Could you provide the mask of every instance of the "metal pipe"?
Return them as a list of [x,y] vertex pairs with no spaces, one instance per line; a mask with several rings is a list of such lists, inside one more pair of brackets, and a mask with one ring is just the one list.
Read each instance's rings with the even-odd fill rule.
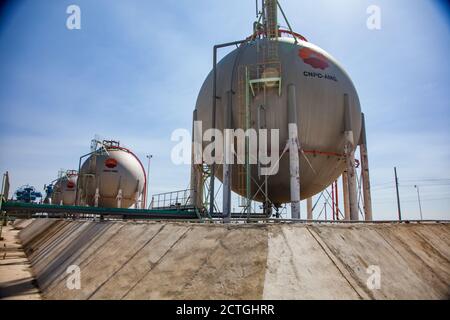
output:
[[232,120],[231,114],[232,110],[232,92],[231,90],[227,92],[227,103],[224,109],[224,151],[223,174],[223,216],[224,222],[229,222],[231,217],[231,164],[233,155],[232,152],[233,138],[233,134],[230,129]]
[[[221,48],[241,44],[246,42],[249,40],[241,40],[239,41],[230,42],[216,45],[213,48],[213,86],[212,109],[212,121],[211,128],[215,128],[216,124],[216,108],[217,92],[216,94],[217,88],[217,50]],[[209,213],[212,216],[214,212],[214,208],[215,186],[214,187],[215,181],[215,163],[212,163],[211,166],[210,189]],[[212,156],[215,157],[215,149],[213,149]],[[212,142],[215,142],[215,137],[213,137]]]
[[[279,2],[280,1],[277,1],[278,9],[279,7],[281,14],[282,12],[283,18],[284,18],[286,22],[288,27],[292,34],[294,34],[293,29],[292,29],[290,24]],[[298,42],[297,38],[294,35],[294,40],[296,45]]]
[[[246,184],[245,182],[246,188],[246,207],[245,212],[247,213],[247,217],[250,217],[251,211],[251,177],[250,154],[250,137],[247,133],[245,136],[245,162]],[[245,70],[245,78],[246,76],[245,85],[245,133],[250,129],[251,122],[250,115],[250,96],[249,81],[250,81],[248,68],[246,65]]]
[[[46,212],[49,214],[44,218],[59,218],[66,214],[72,213],[74,214],[101,215],[114,217],[115,216],[126,216],[127,218],[143,220],[148,219],[153,219],[163,221],[176,218],[182,221],[203,223],[215,223],[220,220],[214,219],[203,220],[198,217],[194,210],[160,209],[147,210],[143,209],[113,208],[99,208],[83,206],[64,206],[44,204],[22,203],[9,201],[4,203],[3,210],[7,212],[8,216],[29,218],[31,214]],[[249,222],[282,223],[317,223],[336,224],[347,223],[344,221],[337,221],[325,222],[321,220],[281,219],[262,217],[252,218],[231,218],[232,222]],[[361,225],[368,224],[388,225],[409,224],[413,223],[422,224],[440,224],[444,223],[449,224],[450,220],[444,219],[442,220],[404,220],[400,222],[397,220],[385,220],[369,222],[367,221],[358,221],[357,223]],[[240,216],[242,213],[232,213],[233,216]],[[57,213],[62,213],[58,216],[53,216]]]
[[[79,181],[81,176],[80,174],[81,168],[81,163],[83,158],[88,156],[96,152],[96,150],[81,156],[79,159],[78,176]],[[79,185],[77,181],[77,187],[76,191],[75,200],[77,205],[80,205],[80,203],[79,203],[81,199],[79,199]]]
[[[217,76],[216,66],[217,62],[217,50],[215,45],[213,52],[213,86],[212,109],[212,119],[211,128],[216,128],[216,104],[217,96],[216,94]],[[210,189],[210,205],[209,212],[211,216],[214,212],[214,200],[215,192],[214,194],[215,172],[215,163],[212,163],[211,166]],[[215,155],[215,147],[212,152],[213,159]],[[212,143],[215,143],[215,137],[212,137]]]
[[289,146],[289,155],[290,177],[290,188],[291,210],[292,219],[300,219],[300,181],[299,158],[298,126],[297,125],[297,110],[295,90],[295,85],[291,84],[288,87],[288,130],[289,138],[288,142]]
[[362,113],[362,125],[360,141],[360,155],[361,161],[362,181],[364,204],[364,212],[366,221],[373,221],[372,210],[371,190],[370,183],[369,167],[367,141],[366,134],[365,117]]
[[350,107],[349,98],[348,94],[344,94],[344,115],[345,133],[344,131],[345,139],[345,144],[344,151],[346,158],[346,163],[348,178],[348,194],[350,213],[350,220],[355,221],[359,220],[357,197],[356,178],[356,174],[354,153],[354,140],[352,126],[351,112]]

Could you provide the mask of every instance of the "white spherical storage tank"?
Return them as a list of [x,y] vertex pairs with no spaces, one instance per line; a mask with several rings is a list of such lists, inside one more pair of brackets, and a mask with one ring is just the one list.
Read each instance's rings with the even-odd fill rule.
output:
[[[257,130],[264,129],[279,129],[279,145],[282,152],[288,138],[288,123],[298,123],[298,136],[303,152],[300,156],[301,199],[306,199],[322,191],[340,176],[346,167],[344,156],[345,136],[345,100],[347,96],[352,121],[350,130],[353,134],[354,150],[359,141],[361,129],[361,106],[356,89],[350,77],[336,59],[319,47],[309,42],[300,35],[284,30],[277,41],[256,38],[241,45],[217,63],[217,105],[215,127],[221,131],[225,128],[224,109],[231,108],[231,129],[243,128],[244,101],[248,98],[248,128]],[[279,171],[268,178],[268,193],[272,201],[279,204],[290,202],[290,185],[289,156],[284,156],[279,163]],[[202,122],[203,133],[212,127],[213,72],[211,71],[200,90],[196,104],[197,120]],[[265,196],[257,188],[265,183],[263,177],[259,175],[258,166],[254,165],[250,167],[251,173],[250,194],[256,194],[255,200],[263,201]],[[280,82],[268,83],[264,87],[255,82],[246,94],[241,88],[245,86],[245,70],[247,70],[249,80],[280,77]],[[277,51],[277,63],[272,67],[266,67],[259,62],[267,47]],[[243,195],[240,188],[239,164],[234,160],[231,182],[232,190],[239,194]],[[288,87],[293,87],[296,114],[295,119],[290,118],[288,110]],[[223,166],[219,164],[215,173],[217,178],[223,180]],[[203,150],[209,145],[209,141],[203,141]],[[270,140],[268,146],[268,154],[272,153]]]
[[98,149],[93,152],[82,165],[80,170],[78,188],[78,205],[84,205],[111,208],[129,208],[133,206],[137,208],[143,207],[145,202],[146,174],[142,164],[135,154],[130,150],[120,146],[119,142],[111,141],[103,141]]
[[78,175],[77,171],[73,170],[68,170],[64,175],[57,179],[54,185],[53,192],[51,197],[52,199],[52,203],[58,205],[75,205],[76,199],[77,183]]

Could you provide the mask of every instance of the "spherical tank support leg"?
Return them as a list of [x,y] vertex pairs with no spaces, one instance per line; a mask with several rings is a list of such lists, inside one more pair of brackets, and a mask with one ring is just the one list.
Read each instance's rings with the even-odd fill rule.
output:
[[231,165],[233,154],[232,156],[233,133],[231,130],[231,126],[232,94],[231,90],[227,92],[227,104],[224,110],[225,127],[224,134],[224,148],[223,177],[223,218],[225,223],[230,222],[231,214]]
[[297,115],[296,95],[295,91],[296,87],[292,83],[288,87],[288,132],[289,136],[288,140],[289,152],[290,181],[291,215],[293,219],[300,219],[300,185],[299,150]]
[[366,221],[373,221],[372,212],[372,206],[371,195],[370,180],[369,169],[368,152],[365,125],[365,118],[363,113],[362,116],[362,125],[360,141],[360,153],[361,163],[362,179],[362,183],[364,203],[364,213]]
[[345,153],[348,181],[348,194],[350,213],[350,221],[359,221],[359,214],[357,198],[356,177],[355,159],[355,155],[354,146],[355,146],[352,127],[352,122],[350,106],[349,97],[346,93],[344,96],[344,116],[345,130],[344,134],[345,136],[345,140],[344,155]]

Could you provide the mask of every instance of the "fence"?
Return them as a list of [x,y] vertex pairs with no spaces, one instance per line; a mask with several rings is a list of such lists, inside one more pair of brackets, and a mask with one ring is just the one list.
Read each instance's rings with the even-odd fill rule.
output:
[[150,205],[150,209],[174,208],[179,209],[187,209],[192,207],[191,198],[190,200],[191,189],[185,189],[185,190],[156,194],[152,196],[152,200]]

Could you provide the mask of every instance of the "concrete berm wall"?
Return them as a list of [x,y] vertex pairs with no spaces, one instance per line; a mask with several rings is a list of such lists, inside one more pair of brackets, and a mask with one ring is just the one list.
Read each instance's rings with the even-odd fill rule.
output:
[[[206,224],[171,222],[103,222],[36,219],[20,232],[20,237],[43,297],[47,299],[450,299],[450,224],[436,223],[406,224]],[[67,286],[67,268],[71,265],[79,266],[81,273],[81,290],[70,290]],[[371,265],[379,267],[381,278],[380,289],[370,289],[367,285]]]

